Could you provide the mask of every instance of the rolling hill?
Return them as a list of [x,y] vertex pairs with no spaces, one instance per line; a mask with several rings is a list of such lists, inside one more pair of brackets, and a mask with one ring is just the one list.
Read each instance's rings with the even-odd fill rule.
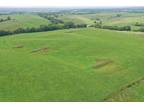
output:
[[0,37],[0,87],[1,85],[0,94],[0,101],[144,101],[143,93],[142,90],[144,89],[143,84],[144,73],[143,71],[144,57],[143,59],[144,51],[144,39],[142,33],[126,32],[120,32],[107,30],[91,29],[72,29],[68,30],[60,30],[47,32],[33,33],[21,34],[8,36],[4,37]]
[[48,24],[48,20],[38,16],[39,15],[25,14],[14,14],[10,15],[1,15],[0,18],[0,19],[3,18],[7,18],[9,16],[11,17],[11,20],[2,22],[0,22],[0,30],[6,30],[13,31],[19,28],[29,28],[34,27],[36,28],[40,26],[41,25],[46,25]]

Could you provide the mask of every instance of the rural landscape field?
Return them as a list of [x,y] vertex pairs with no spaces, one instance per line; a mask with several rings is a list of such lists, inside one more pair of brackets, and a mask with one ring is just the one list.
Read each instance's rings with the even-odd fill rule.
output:
[[144,7],[132,7],[130,8],[64,8],[60,9],[54,8],[46,9],[48,8],[33,8],[22,9],[0,8],[0,101],[3,102],[57,102],[129,102],[144,102]]

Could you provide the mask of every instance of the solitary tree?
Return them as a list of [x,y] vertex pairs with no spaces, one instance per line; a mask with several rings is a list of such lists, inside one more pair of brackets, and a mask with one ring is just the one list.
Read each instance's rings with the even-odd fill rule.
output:
[[11,20],[11,17],[9,16],[8,15],[7,20]]

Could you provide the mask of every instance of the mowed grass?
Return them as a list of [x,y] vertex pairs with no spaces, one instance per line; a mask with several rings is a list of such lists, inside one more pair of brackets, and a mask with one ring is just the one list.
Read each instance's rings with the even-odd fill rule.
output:
[[[72,29],[70,30],[63,30],[37,33],[21,34],[10,36],[0,38],[0,101],[106,101],[110,99],[112,101],[131,101],[131,97],[127,97],[127,100],[123,99],[115,99],[121,93],[113,94],[126,85],[130,84],[130,83],[143,77],[144,75],[143,69],[144,59],[144,41],[143,34],[134,33],[130,32],[119,32],[106,30],[92,29]],[[141,89],[144,87],[136,85],[126,89],[126,92],[130,93],[132,89],[137,94],[127,95],[132,97],[134,101],[144,101],[143,93]],[[142,85],[144,83],[139,83]]]
[[10,16],[12,20],[7,21],[3,22],[0,22],[0,30],[7,30],[11,31],[15,30],[19,28],[30,28],[34,27],[36,28],[40,26],[41,25],[47,25],[49,23],[48,20],[45,19],[37,15],[25,14],[13,14],[11,15],[4,15],[0,16],[0,18],[3,18],[4,19],[8,17],[9,16]]

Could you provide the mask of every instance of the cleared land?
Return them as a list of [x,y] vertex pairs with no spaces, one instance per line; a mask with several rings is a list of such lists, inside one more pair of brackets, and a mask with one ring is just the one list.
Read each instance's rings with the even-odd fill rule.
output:
[[119,32],[106,30],[92,29],[72,29],[70,30],[61,30],[49,32],[45,32],[14,35],[0,38],[0,101],[144,101],[143,92],[144,89],[143,84],[143,80],[144,74],[143,70],[144,58],[144,41],[143,34],[124,32]]

